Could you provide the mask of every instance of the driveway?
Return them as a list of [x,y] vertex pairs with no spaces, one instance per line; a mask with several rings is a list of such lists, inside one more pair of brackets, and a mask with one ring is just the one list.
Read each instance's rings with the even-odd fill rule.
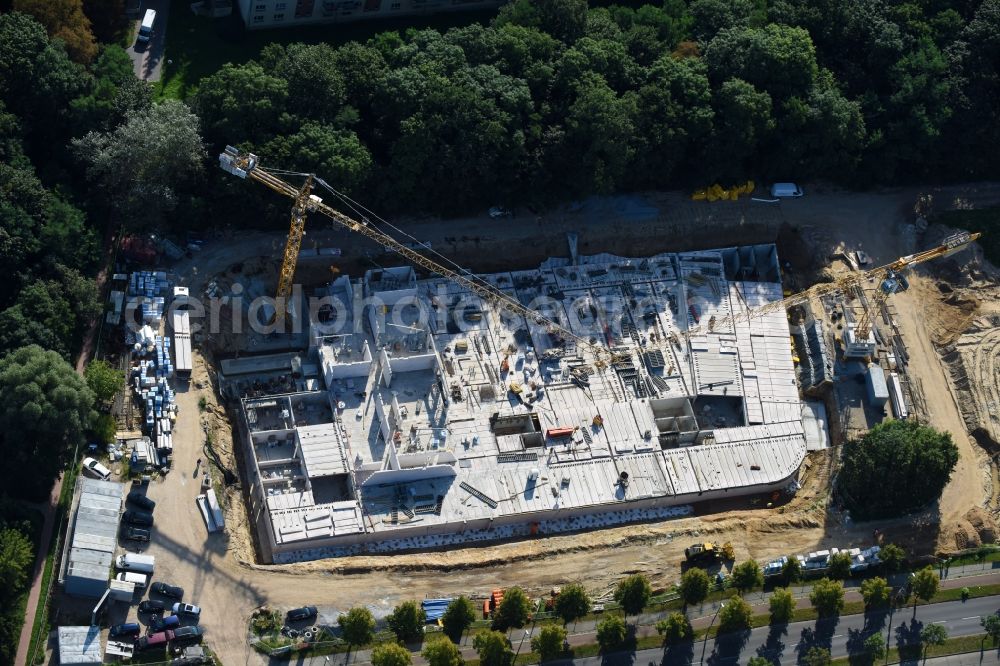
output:
[[126,49],[133,63],[134,72],[137,78],[152,82],[159,81],[161,74],[169,10],[171,4],[169,0],[144,0],[140,3],[139,18],[136,23],[140,22],[147,9],[154,9],[157,13],[152,41],[141,50],[137,50],[135,41]]

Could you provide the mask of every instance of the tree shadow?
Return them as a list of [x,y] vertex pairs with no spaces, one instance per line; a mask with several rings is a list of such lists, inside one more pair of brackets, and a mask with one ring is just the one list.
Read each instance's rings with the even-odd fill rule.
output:
[[913,618],[908,622],[903,622],[895,628],[896,645],[899,655],[900,664],[918,664],[922,656],[922,647],[920,639],[920,633],[924,626],[923,622]]
[[740,653],[747,642],[751,634],[750,630],[740,631],[717,635],[715,639],[712,652],[706,660],[706,663],[712,665],[732,664],[738,662]]
[[637,642],[635,625],[627,625],[625,638],[621,644],[612,651],[601,655],[601,662],[602,666],[631,666],[635,663]]
[[817,647],[824,648],[830,650],[832,646],[832,640],[836,627],[839,623],[839,616],[825,617],[817,619],[814,627],[804,627],[800,635],[800,640],[796,649],[797,659],[801,661],[805,654],[811,649]]
[[693,663],[695,644],[693,640],[688,640],[680,643],[669,645],[665,650],[661,662],[661,666],[686,666]]
[[757,655],[768,659],[774,663],[780,663],[782,655],[786,645],[783,638],[787,633],[788,627],[787,623],[771,625],[767,638],[764,643],[757,650]]

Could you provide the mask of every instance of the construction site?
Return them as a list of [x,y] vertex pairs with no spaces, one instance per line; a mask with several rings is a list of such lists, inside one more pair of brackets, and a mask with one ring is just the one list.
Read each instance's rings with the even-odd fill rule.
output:
[[[969,233],[914,224],[913,193],[862,195],[813,190],[801,200],[768,205],[747,201],[703,202],[673,194],[591,201],[541,216],[467,225],[482,236],[456,235],[464,221],[401,220],[397,228],[319,184],[313,194],[308,174],[271,173],[237,152],[224,167],[291,198],[292,233],[222,233],[156,266],[176,293],[220,304],[181,328],[191,343],[190,380],[176,384],[177,419],[171,430],[173,471],[152,484],[167,527],[149,548],[163,577],[194,590],[203,605],[246,613],[263,603],[289,607],[323,597],[337,600],[321,614],[365,604],[379,617],[403,599],[463,594],[486,599],[492,587],[518,585],[536,594],[571,581],[583,582],[599,601],[622,575],[641,570],[663,589],[677,582],[685,547],[698,540],[732,543],[737,558],[771,562],[798,552],[808,559],[839,548],[858,554],[859,567],[883,537],[919,553],[959,551],[995,539],[998,480],[992,452],[996,424],[980,396],[997,395],[996,354],[978,342],[992,335],[998,280]],[[879,524],[879,539],[839,508],[831,489],[840,444],[888,418],[914,419],[952,433],[962,457],[940,502],[919,515]],[[207,536],[183,490],[205,455],[226,528]],[[242,661],[247,649],[209,615],[220,657]],[[972,196],[1000,201],[1000,191],[985,188]],[[129,420],[142,424],[143,406]]]
[[[346,216],[312,193],[314,175],[297,187],[259,166],[257,157],[230,149],[219,158],[224,169],[293,198],[292,228],[279,274],[276,309],[264,315],[294,321],[283,333],[244,331],[235,357],[219,361],[218,392],[234,406],[234,448],[238,448],[257,561],[281,563],[365,554],[448,548],[479,542],[498,542],[685,516],[744,497],[771,507],[793,500],[806,454],[866,430],[884,418],[910,418],[924,400],[906,372],[908,354],[889,309],[891,295],[907,291],[911,267],[964,250],[976,235],[954,234],[936,246],[873,269],[865,251],[840,254],[851,271],[798,292],[782,287],[783,269],[792,270],[771,244],[632,257],[580,253],[576,233],[566,234],[564,256],[546,258],[537,269],[472,274],[421,242],[398,241],[386,225]],[[291,293],[307,216],[323,217],[398,254],[402,266],[370,268],[357,277],[341,274]],[[249,279],[246,265],[235,278],[212,277],[205,295],[263,292],[267,281]],[[316,248],[317,257],[341,254]],[[245,314],[231,307],[230,318]]]

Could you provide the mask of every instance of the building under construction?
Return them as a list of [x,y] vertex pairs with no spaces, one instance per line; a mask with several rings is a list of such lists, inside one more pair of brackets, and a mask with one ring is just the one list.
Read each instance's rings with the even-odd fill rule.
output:
[[773,244],[632,259],[608,255],[549,260],[539,270],[489,274],[478,278],[539,314],[532,318],[487,301],[457,281],[441,278],[419,279],[411,267],[371,270],[362,278],[338,277],[323,294],[336,302],[337,327],[327,326],[331,311],[312,313],[309,348],[287,363],[248,358],[260,375],[275,374],[280,391],[242,390],[243,436],[252,477],[250,515],[257,525],[264,560],[283,562],[365,552],[390,552],[586,529],[690,513],[693,502],[791,489],[807,450],[827,445],[823,408],[800,400],[785,309],[744,314],[782,298],[778,259]]

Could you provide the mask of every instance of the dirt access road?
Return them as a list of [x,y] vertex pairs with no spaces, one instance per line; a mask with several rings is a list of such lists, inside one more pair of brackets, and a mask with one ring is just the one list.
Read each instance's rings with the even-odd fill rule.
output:
[[[192,387],[177,394],[181,410],[175,436],[175,471],[152,487],[149,494],[158,501],[157,535],[149,551],[158,557],[157,578],[184,585],[190,599],[203,605],[207,639],[227,665],[263,662],[244,641],[245,620],[255,606],[266,603],[280,607],[312,603],[330,610],[323,620],[332,623],[336,611],[364,604],[381,616],[402,599],[486,592],[492,587],[519,584],[540,595],[553,586],[578,579],[596,594],[605,593],[622,574],[641,570],[663,587],[678,579],[683,546],[695,534],[733,542],[739,560],[750,556],[760,559],[832,545],[870,544],[872,526],[849,526],[826,509],[829,455],[815,454],[805,469],[806,488],[791,504],[776,510],[751,510],[734,504],[731,511],[673,521],[430,554],[339,559],[278,568],[254,566],[247,562],[247,543],[241,527],[230,523],[231,536],[207,536],[194,502],[199,487],[192,473],[203,441],[202,420],[222,429],[211,390]],[[676,194],[603,200],[573,212],[559,211],[540,219],[519,218],[494,225],[482,219],[453,221],[403,220],[397,224],[474,270],[492,270],[500,260],[510,267],[529,267],[551,254],[566,255],[564,231],[581,233],[581,253],[604,251],[635,254],[773,240],[783,222],[799,227],[819,258],[837,249],[862,249],[880,263],[912,251],[910,239],[901,231],[919,191],[912,189],[869,194],[853,194],[811,188],[807,197],[778,205],[741,203],[695,204]],[[983,502],[982,482],[975,474],[977,455],[963,429],[932,350],[924,348],[923,320],[915,314],[901,321],[913,357],[925,357],[926,368],[913,364],[925,387],[935,387],[933,425],[950,430],[961,447],[963,462],[949,484],[941,509],[942,517],[961,516]],[[235,263],[257,256],[280,257],[284,231],[233,236],[206,245],[203,251],[172,268],[198,294],[209,279]],[[883,525],[888,537],[925,549],[936,541],[939,515],[933,513]],[[347,258],[373,249],[366,242],[311,219],[307,245],[342,247]],[[959,196],[980,201],[1000,201],[1000,184],[936,190],[939,201]],[[637,207],[659,209],[653,216],[627,214]],[[207,398],[211,412],[199,413],[198,398]],[[327,267],[300,266],[300,273],[324,272]],[[229,506],[227,518],[239,518],[239,507]],[[204,381],[201,367],[193,381]],[[902,300],[899,310],[913,310]]]

